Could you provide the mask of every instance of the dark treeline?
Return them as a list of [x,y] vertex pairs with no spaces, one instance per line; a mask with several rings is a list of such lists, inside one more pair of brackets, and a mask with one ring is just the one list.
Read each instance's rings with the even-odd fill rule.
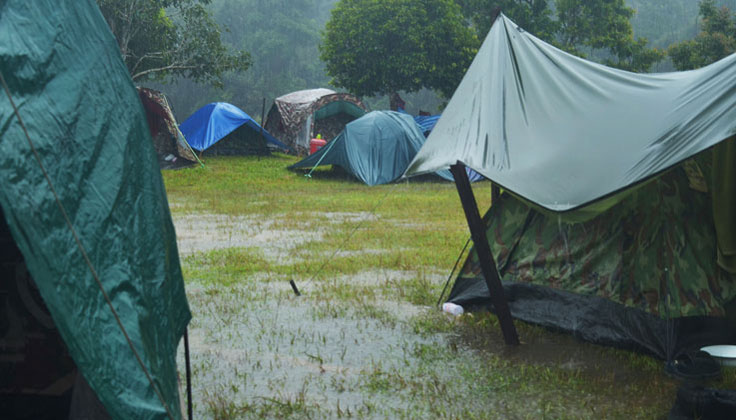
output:
[[[180,77],[168,84],[142,83],[162,90],[168,95],[178,119],[182,121],[199,107],[214,101],[225,101],[235,104],[256,119],[260,120],[263,99],[266,99],[266,112],[275,97],[295,90],[320,87],[331,88],[324,64],[320,60],[318,47],[324,27],[337,0],[213,0],[207,7],[215,21],[221,26],[223,42],[234,50],[244,50],[250,53],[251,65],[246,71],[229,73],[224,76],[222,89]],[[631,19],[635,37],[647,37],[650,46],[666,49],[674,43],[695,38],[700,31],[699,0],[625,0],[636,12]],[[402,94],[411,113],[420,109],[432,112],[438,111],[443,101],[439,96],[425,89],[415,94]],[[372,109],[388,109],[388,99],[384,97],[363,98]],[[674,69],[670,60],[666,59],[654,67],[652,71],[669,71]],[[714,4],[736,10],[736,0],[716,0]]]

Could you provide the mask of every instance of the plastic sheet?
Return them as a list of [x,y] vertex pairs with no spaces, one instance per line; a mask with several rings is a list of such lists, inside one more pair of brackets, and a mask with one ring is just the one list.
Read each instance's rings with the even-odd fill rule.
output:
[[736,54],[711,65],[694,71],[657,74],[637,74],[610,68],[578,58],[553,47],[526,32],[501,14],[493,25],[480,50],[426,142],[406,171],[407,176],[445,169],[459,161],[506,189],[549,210],[561,212],[576,209],[647,179],[736,133]]
[[[77,366],[114,419],[167,419],[167,405],[173,418],[180,418],[175,351],[190,315],[183,284],[174,230],[159,167],[141,102],[120,55],[119,48],[96,4],[91,0],[7,0],[0,3],[0,47],[0,69],[34,146],[34,153],[4,91],[0,92],[0,203],[11,232],[46,305]],[[86,254],[154,384],[147,378],[112,313],[58,205],[56,197],[63,206]],[[42,164],[55,190],[53,193],[41,168]]]

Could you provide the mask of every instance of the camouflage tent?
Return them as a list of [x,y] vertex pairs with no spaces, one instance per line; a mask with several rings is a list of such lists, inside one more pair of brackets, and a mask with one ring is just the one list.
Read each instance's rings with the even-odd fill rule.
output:
[[[426,142],[406,171],[409,175],[468,165],[507,191],[496,200],[483,221],[472,229],[475,237],[487,236],[490,253],[478,256],[473,250],[452,290],[449,301],[468,306],[488,304],[495,270],[503,283],[502,293],[513,317],[567,331],[596,342],[635,348],[669,359],[702,345],[736,343],[736,329],[730,320],[736,295],[736,145],[732,139],[736,131],[736,96],[730,87],[736,82],[736,54],[699,70],[661,74],[634,74],[580,59],[540,41],[501,14],[495,21],[479,52]],[[504,299],[493,306],[503,316]],[[489,263],[481,274],[480,262]]]
[[328,89],[316,89],[297,91],[277,98],[268,113],[266,120],[265,128],[288,145],[293,153],[303,155],[309,153],[309,140],[319,134],[326,140],[330,140],[338,135],[344,128],[346,124],[360,117],[366,113],[366,108],[360,100],[351,94],[343,93],[337,93]]
[[[685,350],[708,344],[720,344],[736,340],[734,327],[727,322],[726,314],[733,312],[736,295],[736,277],[717,265],[712,198],[712,151],[707,150],[630,193],[609,209],[586,220],[548,213],[509,193],[502,194],[486,215],[487,236],[515,318],[570,332],[589,341],[641,350],[668,359]],[[489,294],[480,269],[476,252],[472,249],[451,291],[448,301],[467,307],[487,304]]]
[[151,136],[161,169],[174,169],[194,165],[198,159],[184,137],[179,128],[165,95],[161,92],[152,89],[137,87],[138,93],[145,112]]

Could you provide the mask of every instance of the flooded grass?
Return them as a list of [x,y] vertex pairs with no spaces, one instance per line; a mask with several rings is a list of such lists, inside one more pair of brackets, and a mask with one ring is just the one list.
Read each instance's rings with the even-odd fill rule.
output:
[[[209,159],[206,167],[164,173],[182,255],[182,262],[193,319],[190,326],[195,418],[234,419],[357,419],[664,418],[673,402],[678,383],[662,373],[662,363],[643,355],[582,343],[571,337],[517,322],[523,345],[505,347],[495,318],[487,314],[467,314],[457,318],[439,312],[434,306],[468,233],[453,185],[445,182],[412,182],[370,188],[320,169],[311,180],[283,168],[296,160],[285,155],[269,158]],[[473,185],[483,209],[491,195],[487,182]],[[713,386],[736,387],[736,375],[731,370]],[[289,284],[292,278],[303,295],[296,297]],[[180,349],[179,366],[183,367],[183,353]]]

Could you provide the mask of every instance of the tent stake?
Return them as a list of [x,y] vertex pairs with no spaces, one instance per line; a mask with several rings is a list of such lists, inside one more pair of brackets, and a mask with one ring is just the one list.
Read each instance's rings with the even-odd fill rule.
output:
[[485,226],[480,216],[477,205],[464,164],[458,161],[455,165],[450,166],[450,170],[453,175],[471,234],[490,296],[493,305],[503,334],[504,340],[507,345],[519,345],[518,335],[512,319],[502,284],[499,278],[496,265],[488,243]]
[[187,402],[187,412],[189,420],[193,420],[193,405],[192,398],[191,375],[190,354],[188,334],[188,327],[186,327],[184,333],[185,358],[186,370],[186,380]]

